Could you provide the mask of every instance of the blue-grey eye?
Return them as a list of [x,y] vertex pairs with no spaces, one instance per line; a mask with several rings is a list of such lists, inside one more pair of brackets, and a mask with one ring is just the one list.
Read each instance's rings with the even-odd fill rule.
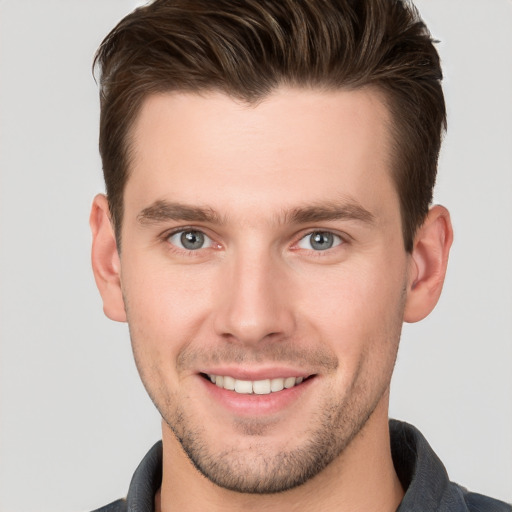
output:
[[210,247],[212,243],[211,239],[202,232],[195,230],[183,230],[175,233],[168,237],[168,241],[172,244],[182,249],[193,251],[205,248]]
[[324,251],[341,244],[343,242],[341,238],[333,233],[328,231],[316,231],[311,233],[310,233],[301,239],[298,244],[299,248],[318,251]]

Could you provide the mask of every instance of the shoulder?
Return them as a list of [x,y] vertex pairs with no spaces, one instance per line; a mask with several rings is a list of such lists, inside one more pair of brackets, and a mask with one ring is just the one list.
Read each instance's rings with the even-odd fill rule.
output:
[[127,503],[125,499],[120,499],[93,511],[94,512],[126,512],[127,510]]
[[395,469],[405,491],[404,497],[398,511],[403,512],[424,512],[428,511],[445,512],[512,512],[512,506],[502,501],[469,491],[465,488],[451,481],[444,466],[424,437],[416,428],[407,423],[391,420],[390,425],[391,448]]
[[94,512],[124,512],[133,511],[142,512],[154,510],[154,500],[157,492],[161,485],[162,479],[162,442],[158,441],[148,452],[138,466],[132,478],[126,498],[120,499],[93,511]]
[[457,486],[460,490],[463,496],[463,498],[469,512],[512,512],[512,505],[506,503],[502,501],[476,493],[470,492],[463,488]]

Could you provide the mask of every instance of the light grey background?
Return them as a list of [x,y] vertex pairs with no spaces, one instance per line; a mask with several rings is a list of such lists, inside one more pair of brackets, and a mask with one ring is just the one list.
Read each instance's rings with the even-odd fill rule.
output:
[[[98,92],[90,71],[94,50],[111,27],[138,3],[133,0],[0,0],[0,495],[0,510],[5,512],[86,511],[125,495],[134,467],[159,435],[159,418],[141,386],[133,364],[126,327],[104,319],[90,269],[88,215],[93,194],[103,189],[97,146]],[[451,209],[456,236],[443,297],[434,313],[424,322],[406,327],[393,384],[391,414],[419,426],[442,459],[453,479],[471,488],[512,502],[512,3],[508,0],[424,0],[416,2],[435,36],[443,41],[439,46],[444,63],[449,129],[442,155],[436,199]]]

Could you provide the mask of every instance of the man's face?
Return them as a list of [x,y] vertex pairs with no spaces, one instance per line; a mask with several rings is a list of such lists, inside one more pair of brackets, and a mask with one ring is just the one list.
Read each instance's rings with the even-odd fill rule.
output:
[[162,416],[196,466],[217,485],[245,492],[274,492],[295,486],[314,476],[339,455],[379,407],[384,410],[402,324],[410,258],[404,251],[398,197],[391,178],[388,114],[377,93],[370,90],[327,92],[279,89],[256,106],[246,106],[222,94],[164,94],[148,98],[133,128],[133,158],[125,191],[122,233],[121,283],[136,362],[144,384]]

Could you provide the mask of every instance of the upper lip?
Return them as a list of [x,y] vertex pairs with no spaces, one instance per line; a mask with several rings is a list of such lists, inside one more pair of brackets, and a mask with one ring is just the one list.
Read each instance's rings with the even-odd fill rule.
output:
[[244,368],[220,367],[212,367],[207,369],[201,370],[201,373],[208,375],[225,376],[229,376],[237,380],[256,381],[270,379],[293,377],[301,377],[305,378],[311,376],[315,372],[309,372],[302,369],[295,369],[288,367],[277,367],[256,369]]

